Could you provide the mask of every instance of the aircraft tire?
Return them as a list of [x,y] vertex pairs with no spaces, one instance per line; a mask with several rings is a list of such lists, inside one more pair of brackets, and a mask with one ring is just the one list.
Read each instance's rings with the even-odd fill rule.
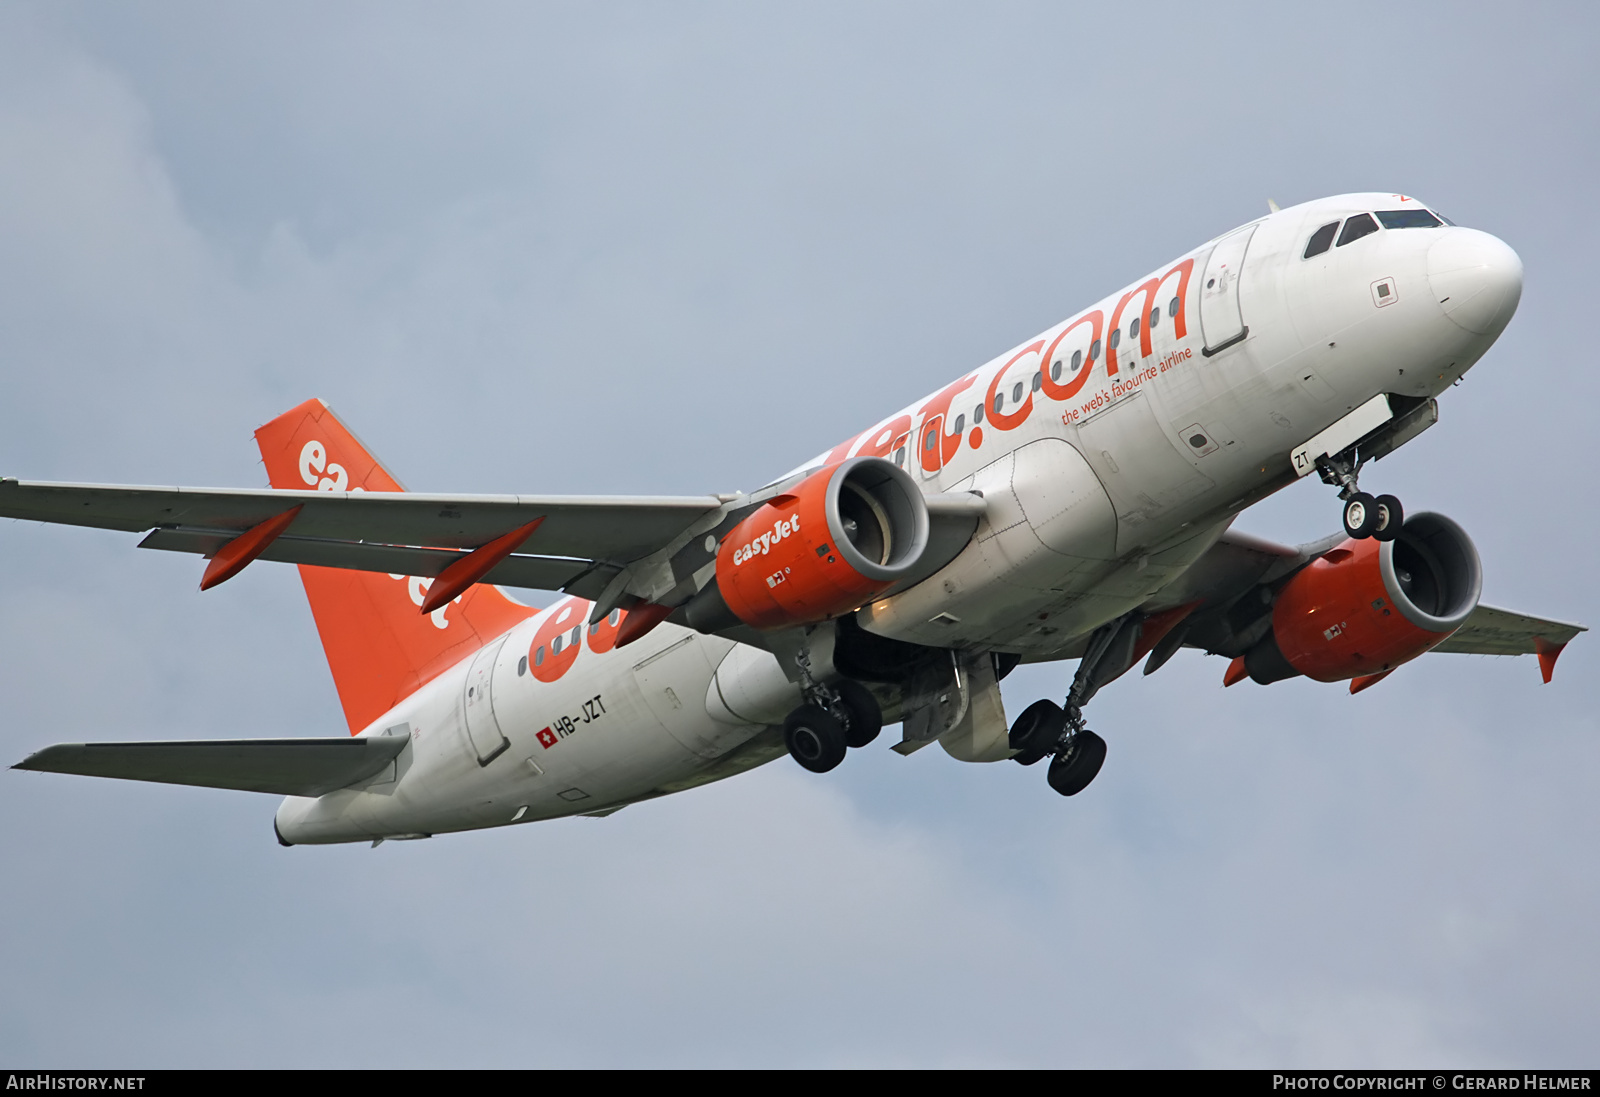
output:
[[1345,502],[1343,513],[1344,528],[1348,536],[1355,539],[1363,539],[1371,536],[1379,521],[1379,513],[1376,499],[1368,493],[1358,492]]
[[832,715],[819,706],[807,704],[797,708],[786,718],[784,726],[784,741],[791,756],[804,768],[815,773],[824,773],[836,767],[846,756],[847,744],[844,729]]
[[1050,765],[1047,777],[1049,785],[1062,796],[1072,796],[1082,791],[1095,777],[1102,767],[1107,750],[1105,741],[1094,732],[1084,729],[1075,736],[1070,748],[1057,755]]
[[1009,746],[1019,752],[1012,759],[1022,765],[1031,765],[1052,753],[1065,726],[1065,715],[1061,707],[1045,698],[1032,704],[1021,713],[1013,724],[1008,734]]
[[1377,497],[1375,501],[1378,514],[1377,524],[1372,533],[1373,538],[1381,542],[1392,541],[1398,536],[1404,523],[1404,510],[1398,498],[1392,495],[1386,494]]
[[865,747],[879,735],[883,722],[881,707],[876,699],[866,687],[853,679],[846,678],[839,681],[835,687],[843,704],[849,711],[849,726],[845,733],[847,746],[851,748]]

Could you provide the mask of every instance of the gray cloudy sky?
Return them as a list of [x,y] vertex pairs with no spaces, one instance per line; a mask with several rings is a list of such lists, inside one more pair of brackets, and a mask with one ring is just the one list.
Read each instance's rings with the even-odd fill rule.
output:
[[[310,395],[324,396],[414,489],[673,493],[751,488],[1181,251],[1279,204],[1358,189],[1402,190],[1509,241],[1527,265],[1522,309],[1496,348],[1444,402],[1440,426],[1368,474],[1368,484],[1459,519],[1480,544],[1491,602],[1596,623],[1593,354],[1600,16],[1593,4],[1045,5],[8,4],[0,14],[0,472],[38,479],[260,485],[252,428]],[[1358,697],[1304,681],[1221,690],[1222,661],[1185,652],[1154,678],[1118,681],[1090,709],[1112,752],[1090,792],[1063,802],[1036,770],[868,750],[822,778],[789,763],[615,815],[407,844],[282,851],[271,839],[271,797],[0,772],[0,1062],[17,1065],[1597,1065],[1600,896],[1600,639],[1576,641],[1548,688],[1531,661],[1431,656]],[[339,734],[341,714],[294,571],[266,564],[201,597],[195,560],[137,551],[130,536],[0,523],[0,759],[62,739]],[[1303,483],[1245,515],[1239,527],[1293,542],[1335,529],[1332,493]],[[1069,666],[1021,669],[1005,683],[1010,709],[1065,690]]]

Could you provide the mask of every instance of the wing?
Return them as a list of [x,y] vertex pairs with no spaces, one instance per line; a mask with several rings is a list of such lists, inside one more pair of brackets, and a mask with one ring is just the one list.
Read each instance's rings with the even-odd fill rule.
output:
[[1587,628],[1578,624],[1536,617],[1486,605],[1479,604],[1465,624],[1448,639],[1433,649],[1437,652],[1473,654],[1508,655],[1537,654],[1545,682],[1551,680],[1556,659],[1567,643]]
[[[1146,673],[1158,667],[1180,644],[1230,656],[1238,655],[1263,635],[1270,616],[1270,586],[1344,541],[1343,533],[1292,549],[1229,530],[1188,570],[1146,607],[1153,617],[1177,605],[1196,607],[1180,628],[1175,629]],[[1587,628],[1579,624],[1542,618],[1479,604],[1465,624],[1432,652],[1501,655],[1537,654],[1545,682],[1550,682],[1557,657],[1568,642]],[[1264,597],[1251,597],[1258,590]]]
[[346,738],[316,738],[56,744],[35,753],[11,768],[300,796],[318,796],[376,775],[392,762],[410,741],[407,735]]
[[289,532],[279,534],[249,558],[434,578],[473,550],[537,521],[532,533],[482,577],[484,581],[518,587],[568,590],[593,598],[627,565],[680,542],[697,523],[724,510],[725,500],[714,496],[672,497],[609,497],[436,494],[150,487],[29,482],[0,478],[0,517],[128,531],[152,531],[140,546],[213,556],[225,545],[299,507]]

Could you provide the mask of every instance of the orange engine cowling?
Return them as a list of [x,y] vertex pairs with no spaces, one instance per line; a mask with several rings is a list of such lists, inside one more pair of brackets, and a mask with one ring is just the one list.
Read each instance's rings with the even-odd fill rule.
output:
[[1271,632],[1245,654],[1245,667],[1253,680],[1265,684],[1301,674],[1324,683],[1383,673],[1430,650],[1458,629],[1476,608],[1481,590],[1481,566],[1474,546],[1460,526],[1440,514],[1424,513],[1410,516],[1395,541],[1348,540],[1302,569],[1280,590],[1273,606]]
[[914,569],[928,545],[929,518],[921,492],[903,469],[879,457],[860,457],[820,470],[748,515],[723,538],[716,559],[715,582],[690,604],[689,621],[700,628],[729,613],[741,623],[764,629],[812,623],[846,614],[883,593]]

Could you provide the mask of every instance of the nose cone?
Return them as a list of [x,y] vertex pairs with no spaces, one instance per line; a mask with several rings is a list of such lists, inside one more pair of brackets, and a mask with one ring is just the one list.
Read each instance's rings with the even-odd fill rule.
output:
[[1465,330],[1474,334],[1497,336],[1511,319],[1519,301],[1522,288],[1523,267],[1517,254],[1501,240],[1487,233],[1467,228],[1451,228],[1444,231],[1428,252],[1428,278],[1437,300],[1448,317]]

